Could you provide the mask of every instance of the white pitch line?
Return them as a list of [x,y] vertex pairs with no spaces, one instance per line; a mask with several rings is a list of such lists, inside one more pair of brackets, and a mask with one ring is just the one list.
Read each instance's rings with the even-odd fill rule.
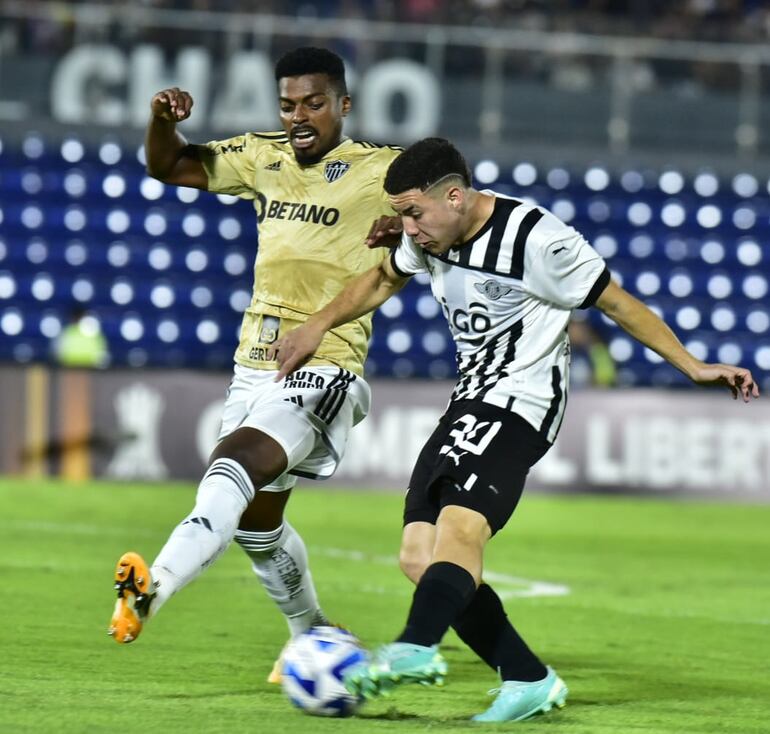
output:
[[[527,579],[493,571],[485,570],[483,574],[484,578],[494,583],[499,596],[503,599],[515,598],[550,597],[569,595],[571,591],[569,586],[545,581]],[[398,568],[398,562],[396,556],[380,555],[372,555],[359,551],[317,546],[310,549],[312,553],[332,558],[337,558],[357,562],[368,562]],[[374,591],[381,587],[369,587]]]
[[[538,580],[532,580],[492,571],[484,570],[484,577],[495,583],[497,593],[502,599],[564,596],[571,593],[569,586]],[[0,529],[7,528],[46,532],[60,532],[76,535],[96,535],[117,534],[128,532],[127,527],[114,527],[81,523],[74,523],[35,521],[13,523],[0,520]],[[310,550],[326,557],[337,558],[357,562],[366,562],[398,568],[398,562],[396,556],[371,554],[354,550],[317,546]],[[134,527],[129,530],[133,536],[150,536],[156,534],[151,529]],[[5,565],[12,567],[19,565],[5,561]],[[375,591],[382,587],[372,586],[370,590]]]
[[100,536],[129,533],[133,536],[139,535],[149,537],[156,535],[156,531],[146,528],[134,526],[115,526],[59,522],[34,521],[16,522],[2,520],[0,524],[0,529],[11,530],[27,530],[37,532],[61,533],[71,535],[91,535]]

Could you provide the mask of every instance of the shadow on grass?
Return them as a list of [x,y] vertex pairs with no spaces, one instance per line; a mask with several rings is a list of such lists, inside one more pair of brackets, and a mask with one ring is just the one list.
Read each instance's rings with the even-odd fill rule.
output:
[[365,720],[385,720],[389,721],[412,720],[418,719],[422,720],[427,718],[420,715],[399,711],[394,707],[390,707],[387,711],[376,714],[366,713],[357,713],[355,716],[356,719]]
[[246,696],[250,697],[254,696],[254,688],[248,689],[193,693],[177,693],[157,694],[149,696],[150,699],[163,700],[184,700],[227,698]]
[[368,720],[375,721],[419,721],[424,723],[428,729],[433,726],[447,727],[452,728],[456,726],[467,726],[472,723],[471,720],[472,713],[449,716],[438,716],[427,713],[418,714],[405,712],[400,710],[395,706],[391,706],[386,711],[378,713],[357,713],[353,718],[364,721]]

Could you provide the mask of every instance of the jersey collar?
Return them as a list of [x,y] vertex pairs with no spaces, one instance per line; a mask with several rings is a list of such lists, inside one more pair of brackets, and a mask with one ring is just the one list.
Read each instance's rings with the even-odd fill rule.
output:
[[339,144],[327,152],[319,162],[312,165],[319,165],[328,161],[336,157],[340,154],[340,151],[348,147],[353,142],[350,138],[343,136]]

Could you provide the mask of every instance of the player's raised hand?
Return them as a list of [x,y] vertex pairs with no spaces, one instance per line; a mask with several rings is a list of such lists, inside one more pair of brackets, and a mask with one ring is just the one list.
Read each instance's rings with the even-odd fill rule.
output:
[[275,358],[279,365],[279,370],[274,382],[278,382],[308,362],[315,353],[321,342],[325,332],[314,327],[311,323],[306,323],[289,332],[276,342],[274,350]]
[[190,115],[193,104],[193,97],[187,92],[175,87],[160,91],[154,95],[151,101],[151,109],[153,116],[163,119],[170,122],[180,122],[187,119]]
[[717,364],[703,364],[692,377],[697,384],[725,386],[730,389],[734,399],[741,396],[744,402],[749,402],[750,398],[759,398],[759,389],[751,373],[748,369],[716,363]]
[[365,241],[366,246],[371,249],[378,247],[394,247],[398,245],[401,239],[403,229],[401,218],[397,216],[383,216],[373,222]]

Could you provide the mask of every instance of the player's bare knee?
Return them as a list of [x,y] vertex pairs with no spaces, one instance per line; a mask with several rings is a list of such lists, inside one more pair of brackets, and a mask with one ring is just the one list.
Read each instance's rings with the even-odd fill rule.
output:
[[255,488],[258,489],[268,484],[285,471],[287,463],[286,456],[282,448],[275,440],[258,430],[249,428],[242,428],[235,431],[224,439],[215,449],[211,456],[212,461],[218,458],[228,458],[240,464],[248,474]]

